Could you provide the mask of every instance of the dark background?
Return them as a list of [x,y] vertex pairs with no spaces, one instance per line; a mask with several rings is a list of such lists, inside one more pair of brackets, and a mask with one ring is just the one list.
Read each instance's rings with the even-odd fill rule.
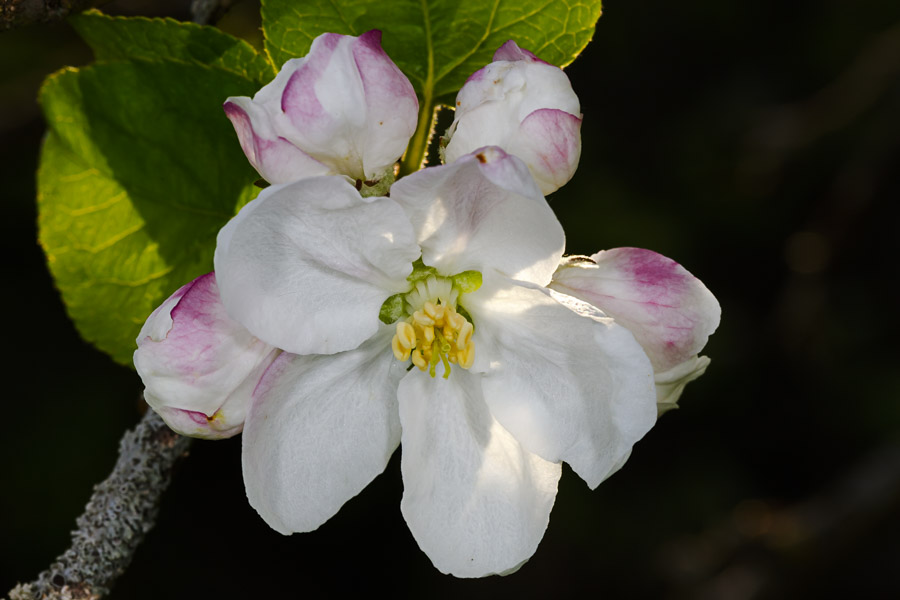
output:
[[[722,304],[722,324],[705,351],[713,360],[706,376],[688,386],[680,410],[667,414],[638,446],[624,469],[592,492],[566,467],[548,531],[532,560],[512,577],[467,581],[441,575],[418,549],[400,516],[399,452],[380,477],[317,532],[284,537],[269,529],[246,502],[240,473],[240,440],[195,443],[164,498],[160,517],[111,598],[311,597],[384,591],[395,597],[523,597],[588,595],[607,598],[900,598],[900,379],[898,372],[897,202],[900,195],[900,5],[897,1],[608,0],[593,43],[568,70],[584,111],[582,164],[574,180],[550,199],[568,234],[569,253],[587,253],[623,245],[650,248],[676,259],[706,283]],[[4,360],[0,444],[0,591],[31,579],[68,546],[69,532],[95,484],[106,476],[116,459],[118,438],[140,418],[138,377],[81,341],[69,322],[36,243],[34,173],[44,125],[34,98],[42,78],[64,65],[88,63],[91,55],[66,24],[34,26],[0,34],[0,167],[4,215],[0,223]],[[189,17],[187,3],[119,1],[107,6],[108,12]],[[222,22],[228,31],[259,39],[256,3],[244,0]]]

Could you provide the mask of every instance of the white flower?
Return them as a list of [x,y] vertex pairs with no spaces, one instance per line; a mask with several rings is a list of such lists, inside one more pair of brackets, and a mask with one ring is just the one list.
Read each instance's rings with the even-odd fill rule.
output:
[[252,392],[264,371],[277,355],[278,351],[254,337],[241,326],[228,317],[220,301],[214,273],[209,273],[180,288],[151,314],[140,331],[134,356],[134,364],[145,385],[144,398],[174,431],[190,436],[211,439],[230,437],[241,432]]
[[704,373],[710,361],[697,355],[719,324],[721,312],[718,302],[704,284],[676,262],[652,251],[636,248],[616,248],[586,257],[570,257],[564,260],[554,274],[551,288],[590,303],[631,331],[651,360],[655,373],[660,413],[677,407],[677,401],[685,385]]
[[387,175],[391,177],[394,163],[401,157],[416,127],[418,102],[410,82],[381,48],[381,31],[373,30],[358,37],[324,33],[314,40],[307,56],[289,60],[271,83],[262,88],[254,97],[230,97],[223,106],[234,126],[245,154],[263,178],[273,184],[290,182],[305,177],[321,175],[342,175],[358,181],[378,180]]
[[581,147],[580,131],[581,121],[580,105],[568,79],[562,70],[539,59],[529,51],[519,48],[511,39],[496,51],[491,63],[470,76],[457,96],[455,119],[445,135],[444,159],[449,163],[484,146],[498,146],[526,162],[543,194],[550,194],[570,180],[578,164]]
[[402,442],[403,514],[419,545],[441,571],[468,578],[514,570],[533,554],[547,525],[564,459],[593,488],[622,465],[635,444],[656,421],[653,366],[631,333],[588,304],[546,289],[563,253],[564,234],[522,162],[497,148],[486,148],[451,164],[414,173],[393,185],[390,198],[363,198],[341,178],[321,177],[266,189],[220,232],[215,260],[222,300],[230,315],[261,340],[284,349],[257,385],[243,431],[243,467],[248,499],[270,526],[285,534],[316,529],[383,470],[397,445]]

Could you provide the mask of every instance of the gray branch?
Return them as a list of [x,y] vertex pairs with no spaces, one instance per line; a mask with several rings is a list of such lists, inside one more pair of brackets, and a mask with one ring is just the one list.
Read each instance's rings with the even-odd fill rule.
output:
[[110,476],[97,486],[82,515],[77,519],[71,547],[32,583],[20,584],[10,592],[10,600],[66,600],[97,599],[108,593],[115,580],[125,571],[144,536],[155,524],[161,495],[168,485],[175,462],[187,452],[191,440],[175,433],[152,411],[148,411],[136,428],[126,433],[120,442],[119,457]]
[[0,32],[26,25],[56,21],[60,20],[74,12],[79,12],[105,4],[110,0],[0,0]]

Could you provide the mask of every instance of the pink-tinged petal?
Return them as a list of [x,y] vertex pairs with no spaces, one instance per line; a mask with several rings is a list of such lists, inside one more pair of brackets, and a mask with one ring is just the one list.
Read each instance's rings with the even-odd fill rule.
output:
[[565,460],[593,489],[623,464],[633,445],[649,431],[656,419],[656,397],[651,363],[629,331],[599,313],[590,305],[568,297],[551,297],[549,290],[524,287],[495,277],[485,279],[481,289],[465,296],[465,307],[473,318],[476,358],[470,372],[483,373],[482,386],[485,399],[493,415],[526,449],[552,462]]
[[551,64],[544,61],[528,50],[520,48],[514,40],[509,40],[502,45],[494,54],[492,60],[495,61],[519,61],[538,62],[546,64]]
[[408,79],[390,59],[381,47],[381,32],[373,29],[357,38],[353,46],[353,56],[362,81],[366,102],[366,119],[367,135],[362,152],[363,166],[367,178],[377,175],[378,170],[400,158],[417,126],[418,102],[414,89]]
[[483,67],[472,74],[467,78],[465,83],[481,81],[486,76],[487,72],[487,67]]
[[655,373],[655,379],[657,394],[657,407],[659,415],[678,407],[677,403],[686,385],[704,374],[710,362],[710,358],[703,356],[694,356],[682,363],[666,371]]
[[527,451],[491,415],[484,403],[477,377],[465,372],[454,372],[448,380],[432,378],[414,369],[401,381],[398,392],[402,430],[402,452],[401,465],[404,487],[401,510],[418,544],[440,571],[460,577],[477,577],[514,571],[534,553],[544,533],[555,498],[561,469],[559,464],[546,461]]
[[[528,165],[543,194],[549,194],[561,187],[571,179],[578,165],[581,149],[580,131],[582,118],[557,109],[539,109],[530,114],[521,124],[514,145],[520,158]],[[534,140],[541,140],[540,144],[530,143]]]
[[452,164],[425,169],[403,178],[391,187],[391,198],[403,206],[414,226],[425,264],[436,267],[440,272],[452,274],[471,269],[478,270],[495,269],[509,277],[542,285],[547,284],[563,251],[565,242],[562,228],[532,179],[523,162],[497,148],[485,148]]
[[329,354],[354,348],[377,331],[379,310],[387,296],[409,289],[407,278],[420,252],[411,226],[400,205],[388,198],[361,198],[356,189],[341,177],[319,177],[265,189],[219,232],[215,257],[216,270],[223,302],[230,315],[258,337],[283,350],[299,354]]
[[630,330],[649,356],[657,372],[666,371],[688,360],[700,351],[719,324],[721,312],[718,302],[702,282],[673,260],[651,251],[637,248],[619,248],[596,253],[590,261],[577,257],[563,262],[553,277],[552,288],[590,303]]
[[210,273],[181,288],[152,313],[143,327],[137,341],[138,348],[134,354],[134,364],[145,385],[145,399],[175,430],[186,435],[212,438],[227,437],[240,431],[251,392],[268,364],[273,360],[278,351],[256,338],[240,325],[229,318],[220,300],[215,274]]
[[354,180],[377,180],[386,175],[404,151],[416,125],[418,106],[411,84],[380,48],[380,32],[371,31],[358,38],[335,34],[323,34],[314,40],[307,56],[287,61],[273,81],[262,88],[253,98],[232,98],[228,100],[239,104],[252,126],[252,137],[236,111],[229,113],[241,138],[242,146],[251,161],[272,182],[285,183],[316,175],[342,175]]
[[281,107],[294,129],[284,136],[318,159],[332,163],[336,172],[355,178],[363,178],[361,139],[366,126],[365,94],[360,74],[353,59],[352,49],[355,38],[333,34],[323,34],[314,40],[309,53],[287,82],[281,101]]
[[404,366],[394,359],[390,349],[391,328],[383,325],[378,335],[355,350],[333,355],[300,356],[283,353],[266,373],[256,390],[243,435],[243,473],[248,498],[251,504],[272,528],[284,534],[314,530],[336,513],[345,502],[360,492],[375,477],[382,472],[401,438],[396,395],[397,384],[405,372]]
[[[455,120],[444,136],[442,157],[447,164],[483,146],[498,146],[524,160],[539,183],[544,194],[550,193],[566,182],[577,167],[580,150],[580,104],[565,73],[560,69],[537,59],[529,52],[522,50],[511,41],[499,49],[494,61],[470,77],[457,95]],[[567,115],[548,113],[543,111],[556,111]]]
[[[228,99],[224,105],[225,113],[231,121],[238,136],[242,148],[249,161],[264,179],[272,184],[287,183],[305,177],[329,174],[331,170],[328,166],[316,160],[282,137],[265,138],[260,136],[254,127],[254,119],[259,129],[266,130],[269,135],[275,135],[266,122],[268,118],[247,97],[234,97]],[[255,117],[251,118],[251,112]]]

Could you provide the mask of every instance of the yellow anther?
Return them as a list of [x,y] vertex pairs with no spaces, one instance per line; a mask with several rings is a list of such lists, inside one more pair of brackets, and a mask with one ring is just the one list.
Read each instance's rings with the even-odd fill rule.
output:
[[448,318],[449,322],[448,324],[457,330],[461,329],[467,321],[466,321],[465,317],[454,311]]
[[435,323],[442,321],[445,313],[445,307],[442,305],[436,305],[428,300],[424,305],[423,308],[424,313],[435,321]]
[[435,325],[435,321],[420,310],[421,311],[416,311],[413,315],[413,324],[423,327],[430,327]]
[[474,344],[470,342],[463,350],[458,351],[458,359],[459,365],[463,368],[467,369],[471,367],[474,361],[475,351]]
[[414,348],[416,345],[416,333],[414,327],[405,321],[399,321],[396,326],[396,333],[395,338],[397,338],[401,348],[408,349]]
[[465,324],[460,328],[456,343],[458,348],[463,349],[469,345],[473,331],[473,325],[469,322],[463,319]]
[[391,346],[394,355],[397,360],[404,361],[408,359],[410,355],[410,349],[402,347],[397,335],[392,338]]
[[423,371],[427,369],[428,365],[428,361],[422,356],[421,352],[417,350],[418,351],[413,352],[411,356],[413,364]]
[[444,337],[447,341],[452,342],[456,337],[456,332],[449,324],[445,324],[442,330],[441,330]]
[[417,282],[415,289],[408,294],[404,301],[411,316],[397,322],[395,335],[392,340],[392,350],[397,359],[403,361],[411,358],[412,364],[435,377],[437,364],[443,365],[443,377],[449,377],[452,363],[467,369],[474,363],[473,324],[455,310],[459,293],[446,278],[433,277],[424,282]]

